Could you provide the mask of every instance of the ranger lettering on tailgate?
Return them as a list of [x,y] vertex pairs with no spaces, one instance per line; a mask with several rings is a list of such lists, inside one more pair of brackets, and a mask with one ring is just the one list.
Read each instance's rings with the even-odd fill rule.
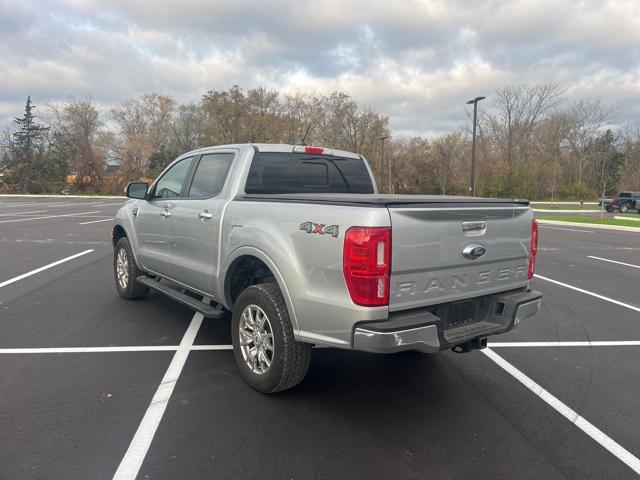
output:
[[490,270],[486,270],[470,273],[472,274],[449,274],[430,277],[425,284],[421,284],[416,288],[416,282],[412,281],[398,282],[396,286],[396,296],[399,297],[416,293],[418,287],[422,293],[443,292],[462,290],[470,286],[477,285],[483,285],[521,278],[526,279],[527,271],[526,267],[521,266],[514,268],[502,268],[494,271]]

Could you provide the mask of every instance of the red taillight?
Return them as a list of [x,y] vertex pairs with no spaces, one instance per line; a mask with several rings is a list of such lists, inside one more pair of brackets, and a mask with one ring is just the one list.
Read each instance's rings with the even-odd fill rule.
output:
[[535,261],[537,253],[538,243],[538,233],[539,229],[537,220],[533,219],[531,226],[531,233],[530,252],[529,257],[528,278],[531,279],[533,278],[535,269]]
[[321,147],[305,146],[304,150],[305,152],[306,153],[321,154],[324,152],[324,148]]
[[617,204],[618,202],[618,198],[617,196],[613,196],[611,202],[613,204]]
[[391,227],[351,227],[346,231],[345,236],[343,258],[343,267],[344,275],[352,301],[358,305],[367,306],[379,306],[388,305],[389,297],[391,262]]

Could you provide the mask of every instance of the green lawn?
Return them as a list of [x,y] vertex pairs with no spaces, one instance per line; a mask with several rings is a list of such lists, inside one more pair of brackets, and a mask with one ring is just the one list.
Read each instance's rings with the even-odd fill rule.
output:
[[[620,220],[609,217],[601,218],[598,216],[588,216],[580,215],[582,216],[562,215],[549,215],[539,214],[536,218],[547,220],[559,221],[590,224],[611,225],[625,226],[632,227],[637,227],[640,231],[640,222],[631,220]],[[640,218],[640,215],[634,214],[626,214],[631,218]]]
[[535,202],[537,203],[532,203],[532,208],[537,209],[547,209],[570,210],[596,210],[600,208],[598,205],[586,205],[582,208],[578,205],[572,204],[552,203],[539,203]]

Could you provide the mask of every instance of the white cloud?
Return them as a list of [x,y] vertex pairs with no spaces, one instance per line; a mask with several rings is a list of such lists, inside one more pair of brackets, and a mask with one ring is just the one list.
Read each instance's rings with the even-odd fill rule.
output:
[[340,89],[390,117],[394,129],[410,133],[439,132],[454,128],[465,119],[464,101],[477,94],[489,96],[494,89],[510,84],[561,83],[572,97],[593,96],[618,104],[620,121],[640,122],[640,101],[640,2],[633,0],[589,1],[525,0],[446,1],[320,0],[305,2],[282,0],[183,0],[177,1],[110,0],[77,0],[18,3],[0,0],[0,123],[20,113],[28,93],[38,102],[70,96],[90,96],[106,106],[150,90],[170,94],[182,102],[198,99],[205,91],[238,84],[246,88],[261,85],[292,91],[307,89],[325,93]]

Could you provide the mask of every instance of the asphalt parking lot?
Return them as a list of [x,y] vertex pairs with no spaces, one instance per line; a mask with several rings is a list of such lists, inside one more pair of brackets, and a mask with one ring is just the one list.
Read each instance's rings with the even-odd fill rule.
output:
[[535,287],[545,295],[541,314],[507,334],[493,338],[489,349],[462,355],[446,352],[430,356],[413,353],[382,356],[329,349],[315,349],[309,374],[298,388],[269,397],[253,391],[241,380],[229,348],[228,320],[202,320],[193,312],[153,292],[144,300],[127,302],[117,297],[112,278],[111,219],[123,199],[32,198],[0,197],[0,479],[83,479],[136,478],[144,479],[205,478],[337,479],[344,478],[628,479],[640,475],[640,294],[640,241],[637,233],[542,226]]

